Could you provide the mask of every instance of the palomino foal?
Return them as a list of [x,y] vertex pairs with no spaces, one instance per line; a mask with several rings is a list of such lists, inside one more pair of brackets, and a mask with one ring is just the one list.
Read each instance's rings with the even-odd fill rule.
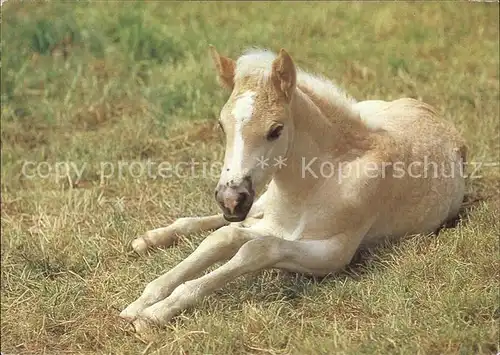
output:
[[[220,124],[226,136],[225,163],[214,195],[224,214],[205,217],[181,218],[168,227],[150,231],[133,242],[133,248],[140,253],[149,247],[170,245],[178,236],[215,228],[191,255],[168,272],[148,284],[141,296],[122,312],[121,316],[134,324],[137,331],[142,331],[150,324],[165,324],[174,316],[241,275],[266,268],[277,268],[316,275],[325,275],[345,267],[361,245],[372,244],[384,238],[398,238],[412,234],[433,232],[449,219],[457,215],[464,196],[464,177],[465,145],[458,132],[448,123],[441,120],[433,108],[419,101],[407,98],[391,101],[366,101],[357,103],[330,82],[296,69],[291,57],[283,49],[276,55],[268,51],[249,52],[235,61],[219,55],[214,47],[209,47],[221,84],[232,92],[220,115]],[[227,261],[216,270],[199,277],[205,269],[219,261]],[[264,190],[260,197],[254,202],[258,190]]]

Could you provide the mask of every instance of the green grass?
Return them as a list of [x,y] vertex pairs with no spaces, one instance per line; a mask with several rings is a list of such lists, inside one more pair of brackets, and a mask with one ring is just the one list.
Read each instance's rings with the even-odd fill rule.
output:
[[[129,241],[147,230],[166,225],[179,216],[203,215],[218,212],[211,193],[218,176],[185,178],[155,179],[125,171],[121,178],[107,179],[100,176],[100,162],[174,162],[194,160],[220,161],[223,154],[222,140],[215,126],[216,118],[228,95],[218,87],[206,47],[211,43],[223,54],[235,57],[248,47],[286,48],[300,66],[328,76],[358,99],[414,97],[432,104],[463,133],[469,144],[469,161],[499,162],[499,4],[442,3],[218,3],[114,2],[43,3],[9,1],[2,6],[1,151],[2,280],[1,323],[1,350],[6,354],[137,354],[142,352],[160,354],[391,354],[493,354],[499,351],[499,268],[500,173],[498,167],[484,166],[468,184],[469,194],[478,201],[467,209],[457,227],[441,231],[438,236],[418,236],[394,245],[385,245],[362,256],[341,274],[319,280],[277,271],[266,271],[241,278],[174,320],[171,325],[148,340],[137,338],[118,317],[120,310],[142,293],[144,285],[186,257],[205,236],[200,234],[176,246],[141,258],[130,252]],[[24,161],[47,162],[52,167],[64,160],[85,168],[80,180],[73,170],[59,176],[53,170],[44,177],[28,178],[22,169]]]

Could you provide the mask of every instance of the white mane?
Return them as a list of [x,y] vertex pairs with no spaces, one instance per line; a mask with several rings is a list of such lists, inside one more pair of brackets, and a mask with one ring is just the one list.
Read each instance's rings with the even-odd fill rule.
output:
[[[356,104],[356,100],[350,96],[331,81],[325,77],[308,73],[297,67],[297,85],[308,88],[319,96],[324,98],[329,101],[344,105],[352,109],[352,105]],[[272,51],[260,49],[250,49],[238,58],[236,63],[235,78],[237,80],[247,76],[258,76],[264,79],[268,78],[271,72],[273,62],[277,55]]]

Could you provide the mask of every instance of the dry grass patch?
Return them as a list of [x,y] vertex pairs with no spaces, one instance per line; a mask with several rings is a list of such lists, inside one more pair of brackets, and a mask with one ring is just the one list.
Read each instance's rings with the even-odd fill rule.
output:
[[[212,42],[222,53],[235,56],[248,46],[287,48],[299,65],[330,77],[359,99],[413,97],[432,103],[463,132],[469,144],[469,162],[498,163],[500,159],[498,4],[419,3],[415,4],[267,3],[128,3],[28,4],[10,1],[2,5],[1,250],[2,266],[1,349],[4,354],[387,354],[493,354],[499,351],[499,272],[500,168],[484,164],[468,185],[470,195],[458,224],[432,236],[419,236],[361,253],[342,273],[319,279],[272,270],[245,276],[207,298],[199,306],[180,315],[165,329],[160,329],[148,339],[138,338],[118,317],[120,310],[138,296],[147,283],[176,264],[196,248],[205,235],[183,240],[173,248],[138,257],[130,251],[129,241],[147,230],[165,225],[182,216],[203,215],[218,212],[212,196],[218,174],[203,174],[201,166],[184,168],[168,177],[133,173],[132,164],[195,162],[220,162],[223,154],[222,138],[215,120],[228,94],[217,86],[207,53],[207,45]],[[28,177],[23,170],[24,162],[72,163],[83,172],[42,171],[45,175]],[[122,174],[106,175],[102,164],[110,163],[116,170],[120,162],[129,164]]]

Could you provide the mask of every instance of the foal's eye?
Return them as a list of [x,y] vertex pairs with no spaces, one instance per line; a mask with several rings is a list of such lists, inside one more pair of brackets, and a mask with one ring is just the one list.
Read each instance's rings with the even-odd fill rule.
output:
[[267,137],[268,140],[271,141],[275,140],[280,137],[281,134],[283,129],[283,125],[281,124],[275,126],[268,132]]

